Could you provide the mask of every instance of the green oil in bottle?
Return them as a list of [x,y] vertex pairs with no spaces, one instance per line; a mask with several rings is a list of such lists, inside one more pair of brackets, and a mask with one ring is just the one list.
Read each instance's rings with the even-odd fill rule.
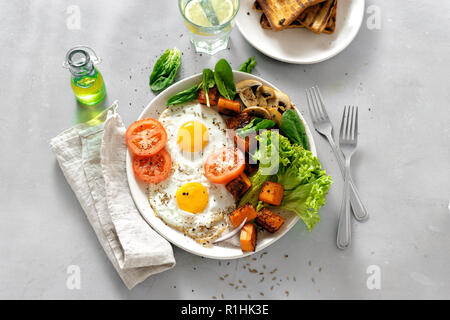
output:
[[96,55],[94,51],[88,47],[81,46],[70,49],[66,56],[66,61],[63,65],[71,71],[71,86],[76,97],[79,102],[85,105],[94,105],[103,100],[106,95],[106,91],[104,81],[102,75],[94,65],[100,63],[100,60]]

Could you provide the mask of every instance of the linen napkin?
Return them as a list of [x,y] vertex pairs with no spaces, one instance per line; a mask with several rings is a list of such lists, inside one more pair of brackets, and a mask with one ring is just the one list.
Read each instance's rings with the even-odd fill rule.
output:
[[126,173],[125,162],[127,149],[124,137],[126,129],[117,111],[117,100],[113,105],[98,116],[88,122],[76,125],[61,133],[50,141],[50,145],[68,182],[78,199],[104,250],[128,289],[132,289],[135,285],[143,281],[149,276],[175,267],[175,261],[171,245],[148,225],[137,209],[130,193]]

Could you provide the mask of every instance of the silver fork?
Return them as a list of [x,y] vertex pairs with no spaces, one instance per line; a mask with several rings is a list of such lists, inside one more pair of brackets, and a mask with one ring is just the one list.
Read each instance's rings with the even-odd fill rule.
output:
[[[311,117],[316,131],[318,132],[327,138],[341,170],[342,175],[344,176],[345,170],[344,164],[341,153],[335,143],[333,136],[333,127],[325,108],[321,94],[318,87],[316,86],[306,90],[306,93],[309,111]],[[364,221],[368,219],[369,215],[361,200],[356,187],[351,177],[350,178],[350,198],[353,214],[356,220],[360,221]]]
[[350,202],[349,191],[350,186],[349,182],[351,177],[350,168],[350,161],[352,156],[355,151],[357,145],[358,127],[358,107],[350,107],[346,106],[344,110],[340,130],[339,142],[340,148],[344,156],[345,162],[344,189],[343,202],[339,219],[337,235],[337,246],[341,249],[345,249],[349,247],[351,242],[351,232],[350,209]]

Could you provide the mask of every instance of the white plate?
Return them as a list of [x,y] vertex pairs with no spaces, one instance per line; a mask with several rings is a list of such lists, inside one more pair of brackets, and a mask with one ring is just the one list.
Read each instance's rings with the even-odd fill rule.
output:
[[[155,215],[149,204],[147,196],[147,184],[140,182],[135,177],[131,165],[131,157],[129,152],[127,152],[126,166],[129,185],[131,193],[137,207],[142,215],[152,228],[173,244],[191,253],[208,258],[221,259],[231,259],[243,257],[253,253],[243,253],[240,248],[218,244],[208,248],[201,245],[179,231],[168,226],[160,219]],[[201,74],[197,74],[181,81],[173,85],[154,98],[141,114],[138,119],[147,118],[159,118],[159,114],[166,108],[166,102],[169,97],[178,92],[201,82]],[[260,236],[257,243],[256,252],[260,251],[276,241],[289,231],[299,219],[298,215],[290,213],[284,214],[285,222],[281,228],[276,233],[272,234],[265,232]],[[233,71],[235,83],[247,79],[255,79],[260,81],[264,84],[276,88],[274,85],[260,78],[247,73]],[[316,156],[316,150],[313,138],[308,126],[300,113],[299,114],[304,124],[309,141],[312,153]]]
[[248,42],[257,49],[268,56],[280,61],[297,64],[308,64],[317,63],[328,59],[336,55],[346,48],[353,41],[359,30],[364,16],[365,4],[364,0],[338,0],[336,31],[332,34],[316,34],[303,28],[291,29],[287,29],[279,32],[263,29],[259,23],[261,14],[251,8],[255,0],[241,0],[241,5],[236,22],[241,33]]

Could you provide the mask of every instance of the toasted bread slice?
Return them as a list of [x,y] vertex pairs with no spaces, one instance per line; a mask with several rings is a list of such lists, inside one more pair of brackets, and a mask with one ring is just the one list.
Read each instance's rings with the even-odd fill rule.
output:
[[330,34],[334,33],[336,26],[337,7],[337,2],[336,0],[336,5],[330,18],[328,22],[327,26],[323,32],[329,34]]
[[[267,18],[263,12],[260,19],[260,24],[262,28],[267,29],[272,29],[272,28]],[[294,20],[286,29],[298,28],[302,28],[305,26],[303,26],[296,20]]]
[[263,11],[261,7],[257,1],[255,0],[252,6],[252,9],[257,11],[263,13]]
[[[322,33],[328,28],[327,32],[333,32],[335,25],[335,18],[336,14],[337,0],[328,0],[314,6],[310,7],[301,14],[297,19],[301,24],[310,30],[315,33]],[[332,18],[334,14],[334,20]],[[331,26],[329,24],[331,20]]]
[[307,8],[326,1],[327,0],[257,0],[257,1],[264,12],[273,30],[278,31],[285,29]]

